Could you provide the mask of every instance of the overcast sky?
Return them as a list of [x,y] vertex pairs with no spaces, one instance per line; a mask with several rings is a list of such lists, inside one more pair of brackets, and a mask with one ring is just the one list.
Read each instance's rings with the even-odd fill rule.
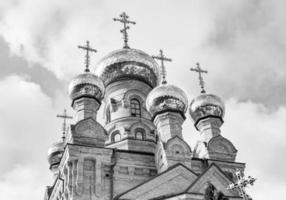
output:
[[[237,1],[221,0],[172,0],[123,0],[119,1],[104,0],[10,0],[0,2],[0,144],[1,163],[0,168],[0,200],[37,200],[43,198],[45,186],[52,184],[51,174],[48,169],[46,154],[48,147],[60,138],[61,121],[54,116],[66,108],[72,113],[67,93],[68,80],[84,70],[84,53],[76,46],[90,39],[91,45],[99,51],[91,60],[92,70],[96,71],[96,64],[100,58],[113,50],[122,48],[123,44],[122,36],[119,32],[121,25],[112,21],[124,10],[137,24],[130,29],[130,46],[144,51],[151,55],[158,54],[159,49],[163,49],[168,57],[172,58],[173,62],[167,64],[168,82],[182,87],[186,92],[190,100],[199,94],[198,77],[188,70],[199,61],[203,68],[209,71],[205,78],[207,92],[220,96],[226,103],[225,123],[222,128],[222,135],[232,141],[238,150],[237,162],[246,162],[246,173],[259,179],[248,191],[255,200],[285,199],[286,177],[286,162],[284,153],[286,153],[286,35],[286,2],[282,0],[241,0]],[[183,133],[185,138],[193,148],[198,135],[189,116],[187,116]]]

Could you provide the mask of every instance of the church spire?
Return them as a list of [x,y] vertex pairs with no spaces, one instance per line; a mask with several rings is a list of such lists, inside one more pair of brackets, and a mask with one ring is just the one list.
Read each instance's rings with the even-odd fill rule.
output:
[[208,71],[204,70],[201,68],[199,63],[196,63],[197,68],[196,66],[196,68],[191,68],[190,70],[198,73],[199,75],[199,83],[201,87],[201,93],[206,93],[205,88],[205,83],[202,76],[202,73],[208,73]]
[[159,56],[152,56],[153,58],[161,61],[161,76],[162,80],[161,82],[163,85],[167,83],[166,78],[166,67],[165,69],[164,61],[166,61],[171,62],[172,60],[172,59],[165,57],[163,53],[163,50],[160,50],[160,52]]
[[117,18],[113,18],[114,21],[118,21],[122,23],[123,23],[123,29],[122,29],[119,31],[123,34],[124,44],[124,48],[129,48],[128,43],[128,34],[127,30],[131,28],[127,25],[129,24],[133,24],[133,25],[137,24],[133,21],[128,20],[129,18],[129,16],[124,12],[121,14],[119,19]]
[[85,63],[86,69],[85,67],[85,72],[90,72],[89,67],[90,61],[90,57],[89,52],[93,52],[96,53],[97,51],[97,50],[90,47],[90,44],[88,40],[86,42],[86,46],[82,46],[78,45],[78,48],[82,49],[86,51],[85,59]]

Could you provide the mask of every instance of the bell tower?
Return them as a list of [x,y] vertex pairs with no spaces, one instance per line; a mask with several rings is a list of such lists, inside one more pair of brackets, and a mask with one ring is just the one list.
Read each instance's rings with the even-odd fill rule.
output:
[[162,50],[160,50],[160,55],[152,57],[161,61],[161,84],[152,90],[149,94],[146,101],[147,110],[150,112],[153,121],[157,129],[158,134],[158,138],[156,147],[155,158],[157,170],[160,172],[162,172],[166,170],[175,164],[179,163],[183,163],[187,166],[191,167],[191,158],[192,154],[191,149],[187,143],[183,140],[182,129],[182,125],[185,119],[185,113],[187,109],[188,101],[187,97],[184,91],[178,87],[173,85],[167,84],[166,77],[166,72],[164,64],[164,61],[171,61],[171,59],[165,57]]
[[127,42],[128,42],[127,31],[129,28],[126,24],[135,24],[135,22],[129,20],[129,18],[125,13],[121,14],[119,19],[114,19],[114,21],[118,21],[123,23],[124,27],[121,31],[124,36],[124,48],[112,52],[102,59],[97,66],[99,76],[104,82],[106,89],[104,100],[105,129],[107,130],[108,135],[108,139],[106,142],[106,147],[129,150],[147,152],[154,152],[156,138],[155,135],[155,127],[152,122],[150,114],[147,111],[145,106],[146,98],[150,91],[157,85],[158,79],[158,66],[152,57],[140,50],[130,48]]
[[202,69],[198,62],[196,68],[191,68],[191,71],[195,71],[199,74],[199,78],[201,89],[201,94],[191,101],[189,108],[190,115],[194,122],[194,126],[199,132],[201,137],[201,141],[198,141],[194,151],[195,151],[196,157],[211,159],[216,159],[228,161],[233,162],[235,161],[237,151],[233,144],[227,139],[221,136],[220,126],[221,127],[223,123],[223,119],[225,112],[225,106],[222,100],[218,96],[211,94],[207,94],[204,87],[204,82],[202,77],[202,73],[207,73],[207,71]]

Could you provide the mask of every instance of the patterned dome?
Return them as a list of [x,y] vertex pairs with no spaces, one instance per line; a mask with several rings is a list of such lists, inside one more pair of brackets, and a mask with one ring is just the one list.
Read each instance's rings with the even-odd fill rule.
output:
[[144,81],[152,87],[156,87],[159,82],[159,67],[153,58],[144,52],[140,50],[127,48],[122,49],[118,50],[112,52],[103,58],[98,64],[97,69],[97,73],[102,79],[105,85],[107,85],[118,80],[128,79],[133,78]]
[[70,82],[68,91],[71,99],[74,100],[82,96],[87,96],[95,98],[99,101],[101,101],[103,99],[105,91],[105,88],[103,83],[101,79],[97,76],[96,75],[89,72],[84,72],[84,73],[77,76]]
[[192,100],[189,109],[190,114],[195,123],[196,124],[197,124],[199,120],[206,117],[211,116],[219,117],[222,120],[224,116],[225,112],[225,106],[223,102],[219,97],[212,94],[201,94],[201,95]]
[[173,85],[165,84],[167,85],[163,84],[159,86],[158,86],[151,91],[147,97],[146,103],[146,107],[148,111],[154,118],[156,114],[169,110],[178,111],[184,114],[186,112],[188,104],[188,100],[186,95],[184,91],[181,89]]
[[65,143],[61,141],[62,142],[57,142],[55,143],[49,148],[48,153],[48,161],[51,166],[60,162],[62,155],[64,151]]

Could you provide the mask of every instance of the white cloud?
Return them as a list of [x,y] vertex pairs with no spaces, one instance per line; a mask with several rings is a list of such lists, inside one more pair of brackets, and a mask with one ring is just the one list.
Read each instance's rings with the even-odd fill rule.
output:
[[[68,79],[73,75],[81,71],[83,67],[84,53],[75,47],[79,44],[83,44],[86,39],[91,40],[92,45],[100,51],[92,59],[92,65],[110,51],[121,47],[123,41],[119,32],[121,25],[111,20],[123,11],[127,11],[132,19],[138,23],[129,31],[130,41],[130,46],[145,50],[151,54],[156,54],[158,49],[163,48],[168,56],[172,57],[173,61],[168,69],[169,74],[168,79],[193,91],[198,91],[196,75],[185,72],[198,61],[202,62],[202,67],[208,69],[209,73],[206,77],[207,91],[218,91],[226,98],[235,97],[241,100],[251,99],[256,102],[262,102],[270,106],[275,107],[280,104],[285,104],[286,93],[282,92],[286,89],[284,82],[286,77],[285,40],[286,29],[283,25],[286,21],[286,16],[284,11],[285,1],[251,1],[243,0],[235,2],[230,2],[226,0],[221,0],[217,2],[207,1],[183,1],[179,3],[172,1],[145,1],[141,3],[137,1],[130,1],[121,2],[109,0],[105,1],[85,1],[67,0],[59,1],[55,0],[47,1],[24,0],[1,6],[3,13],[0,19],[0,33],[10,45],[12,52],[22,56],[32,62],[38,62],[47,69],[55,73],[58,77]],[[160,7],[164,3],[164,8]]]
[[52,183],[46,158],[48,147],[54,142],[60,139],[61,135],[61,121],[54,116],[63,109],[62,104],[64,102],[60,93],[54,101],[41,91],[40,86],[30,81],[27,76],[22,76],[12,75],[0,81],[0,97],[1,101],[0,108],[0,153],[1,157],[0,176],[0,186],[1,190],[0,199],[39,199],[43,197],[45,186]]
[[41,181],[45,180],[48,181],[48,180],[47,176],[38,169],[39,168],[34,166],[28,165],[29,166],[21,165],[17,165],[12,168],[6,173],[2,176],[0,176],[0,187],[1,189],[0,198],[4,200],[10,199],[13,200],[17,200],[19,199],[24,200],[39,199],[43,199],[44,197],[44,188],[42,184],[41,186]]

